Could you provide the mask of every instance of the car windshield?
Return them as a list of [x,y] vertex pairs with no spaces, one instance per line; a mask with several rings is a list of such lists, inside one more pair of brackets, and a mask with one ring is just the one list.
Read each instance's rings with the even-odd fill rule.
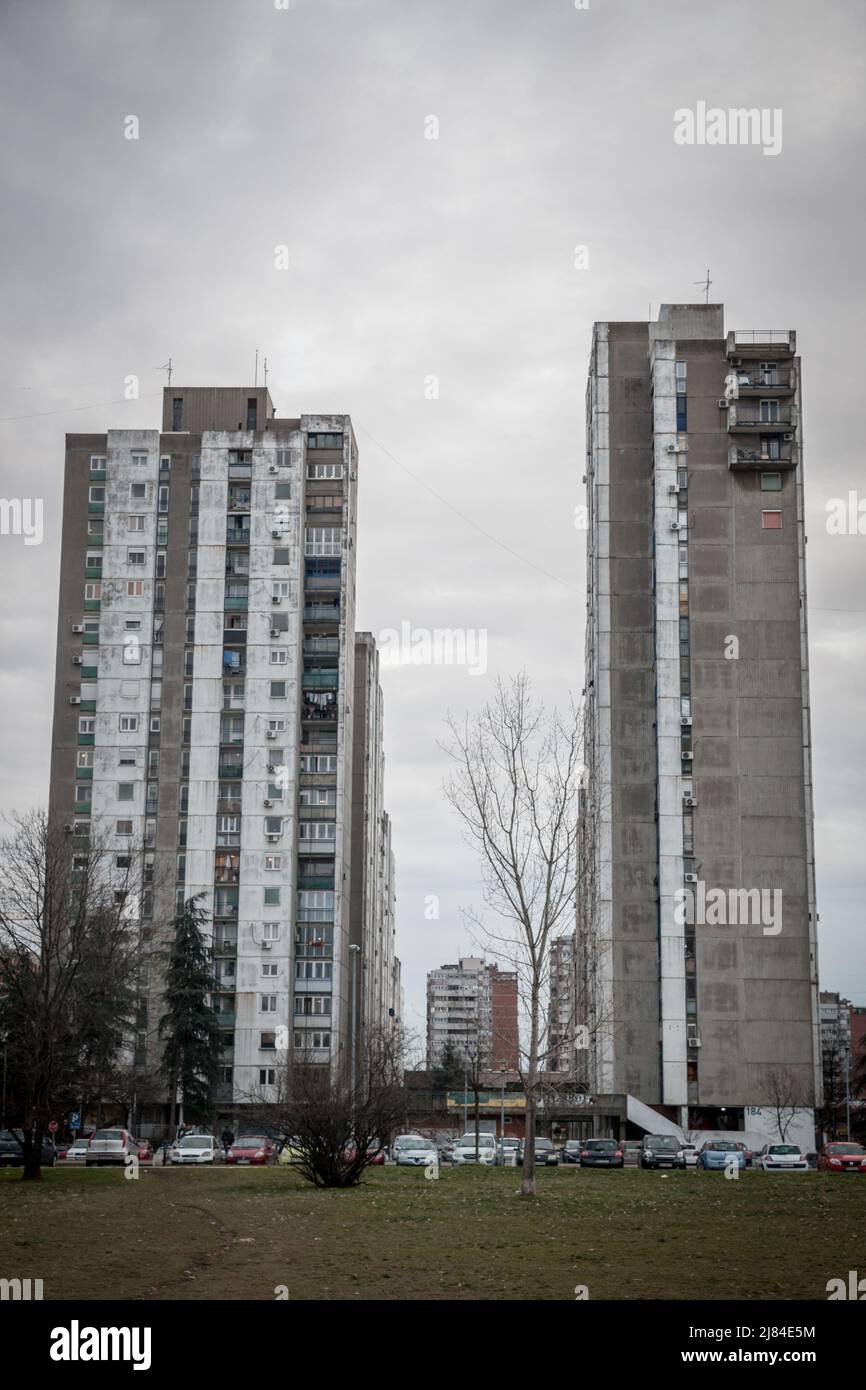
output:
[[241,1136],[235,1142],[233,1147],[244,1149],[265,1147],[266,1143],[266,1139],[262,1136]]
[[581,1147],[581,1141],[577,1140],[567,1140],[565,1147],[570,1150],[577,1149]]
[[799,1155],[799,1150],[796,1146],[784,1145],[780,1145],[778,1146],[772,1146],[769,1151],[773,1154],[792,1155]]
[[119,1130],[109,1130],[97,1130],[92,1137],[95,1140],[104,1140],[120,1142],[123,1138],[123,1131]]
[[207,1136],[185,1136],[178,1141],[177,1147],[182,1148],[203,1148],[210,1147],[212,1142],[211,1138]]
[[423,1139],[406,1140],[400,1147],[407,1150],[428,1150],[432,1148],[431,1142]]
[[849,1155],[866,1155],[866,1150],[859,1144],[852,1143],[848,1144],[836,1144],[829,1146],[827,1152],[834,1155],[846,1154]]
[[[478,1147],[492,1147],[496,1144],[493,1136],[481,1133],[478,1137]],[[464,1136],[460,1142],[461,1147],[475,1147],[476,1141],[474,1134],[469,1134]]]
[[586,1144],[586,1150],[592,1150],[611,1151],[616,1150],[618,1146],[615,1140],[588,1140]]
[[680,1145],[674,1136],[651,1136],[645,1141],[647,1146],[652,1149],[658,1149],[668,1151],[678,1150]]
[[534,1147],[536,1150],[541,1149],[549,1149],[553,1147],[552,1143],[549,1139],[543,1138],[536,1138],[534,1141]]
[[710,1143],[707,1147],[711,1150],[728,1152],[733,1151],[738,1153],[738,1146],[735,1142],[721,1141]]

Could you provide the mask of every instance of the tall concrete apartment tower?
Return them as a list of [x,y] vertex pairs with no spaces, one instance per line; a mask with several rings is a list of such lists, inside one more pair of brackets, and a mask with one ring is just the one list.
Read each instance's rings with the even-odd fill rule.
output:
[[588,743],[585,820],[595,847],[595,879],[583,928],[595,962],[591,1030],[596,1089],[629,1095],[629,1117],[649,1128],[648,1104],[673,1123],[772,1133],[767,1112],[781,1074],[794,1079],[805,1124],[821,1090],[817,976],[804,522],[801,374],[793,331],[724,332],[722,306],[662,305],[657,322],[596,323],[587,393],[588,609],[586,659]]
[[[226,1116],[273,1084],[288,1055],[348,1068],[352,1025],[350,956],[354,737],[366,737],[351,713],[355,682],[355,563],[358,453],[349,417],[341,415],[277,419],[267,389],[170,388],[165,391],[162,430],[110,430],[104,435],[67,435],[50,809],[81,842],[96,826],[111,836],[120,865],[133,846],[144,850],[141,910],[147,939],[161,947],[182,902],[198,894],[212,927],[218,987],[214,1002],[224,1033],[219,1103]],[[162,972],[153,963],[134,1045],[139,1066],[157,1065]],[[360,854],[371,853],[363,828],[357,837]]]
[[467,957],[454,964],[446,964],[427,974],[427,1066],[429,1070],[441,1062],[444,1050],[448,1045],[465,1056],[478,1056],[482,1067],[491,1070],[517,1070],[519,1063],[518,982],[516,973],[501,971],[496,964],[488,964],[481,958]]

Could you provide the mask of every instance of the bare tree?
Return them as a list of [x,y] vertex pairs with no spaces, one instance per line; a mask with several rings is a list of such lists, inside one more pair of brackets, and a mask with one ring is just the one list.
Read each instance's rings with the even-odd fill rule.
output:
[[762,1075],[760,1088],[768,1098],[766,1105],[773,1115],[780,1142],[785,1143],[794,1120],[799,1111],[810,1106],[815,1102],[811,1089],[798,1072],[792,1068],[784,1066],[766,1068]]
[[2,844],[4,870],[0,882],[0,1021],[8,1041],[11,1127],[22,1131],[25,1181],[41,1177],[41,1140],[57,1110],[76,1103],[83,1087],[97,1077],[101,1079],[128,1041],[133,1025],[140,954],[134,856],[129,855],[127,869],[119,871],[106,839],[97,835],[78,842],[41,810],[10,818],[11,829]]
[[[574,923],[577,859],[577,803],[582,764],[581,717],[572,705],[567,718],[533,701],[528,676],[523,672],[506,684],[498,680],[494,697],[472,720],[447,719],[451,738],[445,749],[456,765],[444,792],[461,821],[467,842],[477,850],[481,861],[484,903],[498,918],[497,928],[490,928],[479,913],[467,914],[492,954],[507,961],[518,977],[518,994],[522,1015],[521,1071],[526,1099],[526,1140],[533,1140],[543,1084],[543,1066],[548,1053],[546,1004],[552,942]],[[520,1194],[534,1195],[536,1188],[533,1144],[526,1142]]]
[[312,1059],[308,1051],[292,1048],[272,1087],[260,1088],[246,1098],[251,1117],[290,1144],[296,1169],[316,1187],[339,1188],[358,1185],[366,1168],[390,1141],[393,1131],[405,1121],[404,1046],[399,1029],[392,1028],[376,1032],[368,1031],[363,1038],[355,1066],[356,1078],[354,1084],[348,1075]]

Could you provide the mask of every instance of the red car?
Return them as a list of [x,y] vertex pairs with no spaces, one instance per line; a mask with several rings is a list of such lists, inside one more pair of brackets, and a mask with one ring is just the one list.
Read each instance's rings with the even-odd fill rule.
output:
[[[372,1146],[367,1149],[367,1157],[369,1165],[384,1165],[385,1161],[384,1149]],[[356,1149],[354,1145],[350,1143],[344,1151],[344,1158],[349,1162],[353,1161],[356,1155]]]
[[819,1154],[817,1166],[820,1171],[835,1172],[866,1172],[866,1149],[858,1143],[850,1142],[832,1142],[825,1145]]
[[255,1165],[259,1166],[276,1162],[277,1156],[277,1150],[274,1142],[264,1135],[242,1135],[236,1139],[227,1152],[225,1162],[230,1165]]
[[153,1149],[149,1140],[138,1140],[138,1155],[139,1161],[149,1161],[153,1159]]

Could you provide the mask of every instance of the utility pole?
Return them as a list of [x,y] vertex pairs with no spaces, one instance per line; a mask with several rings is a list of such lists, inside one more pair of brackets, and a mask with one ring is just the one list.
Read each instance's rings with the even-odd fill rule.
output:
[[351,1069],[352,1110],[354,1115],[357,1068],[357,963],[361,947],[357,944],[350,944],[349,949],[351,956]]

